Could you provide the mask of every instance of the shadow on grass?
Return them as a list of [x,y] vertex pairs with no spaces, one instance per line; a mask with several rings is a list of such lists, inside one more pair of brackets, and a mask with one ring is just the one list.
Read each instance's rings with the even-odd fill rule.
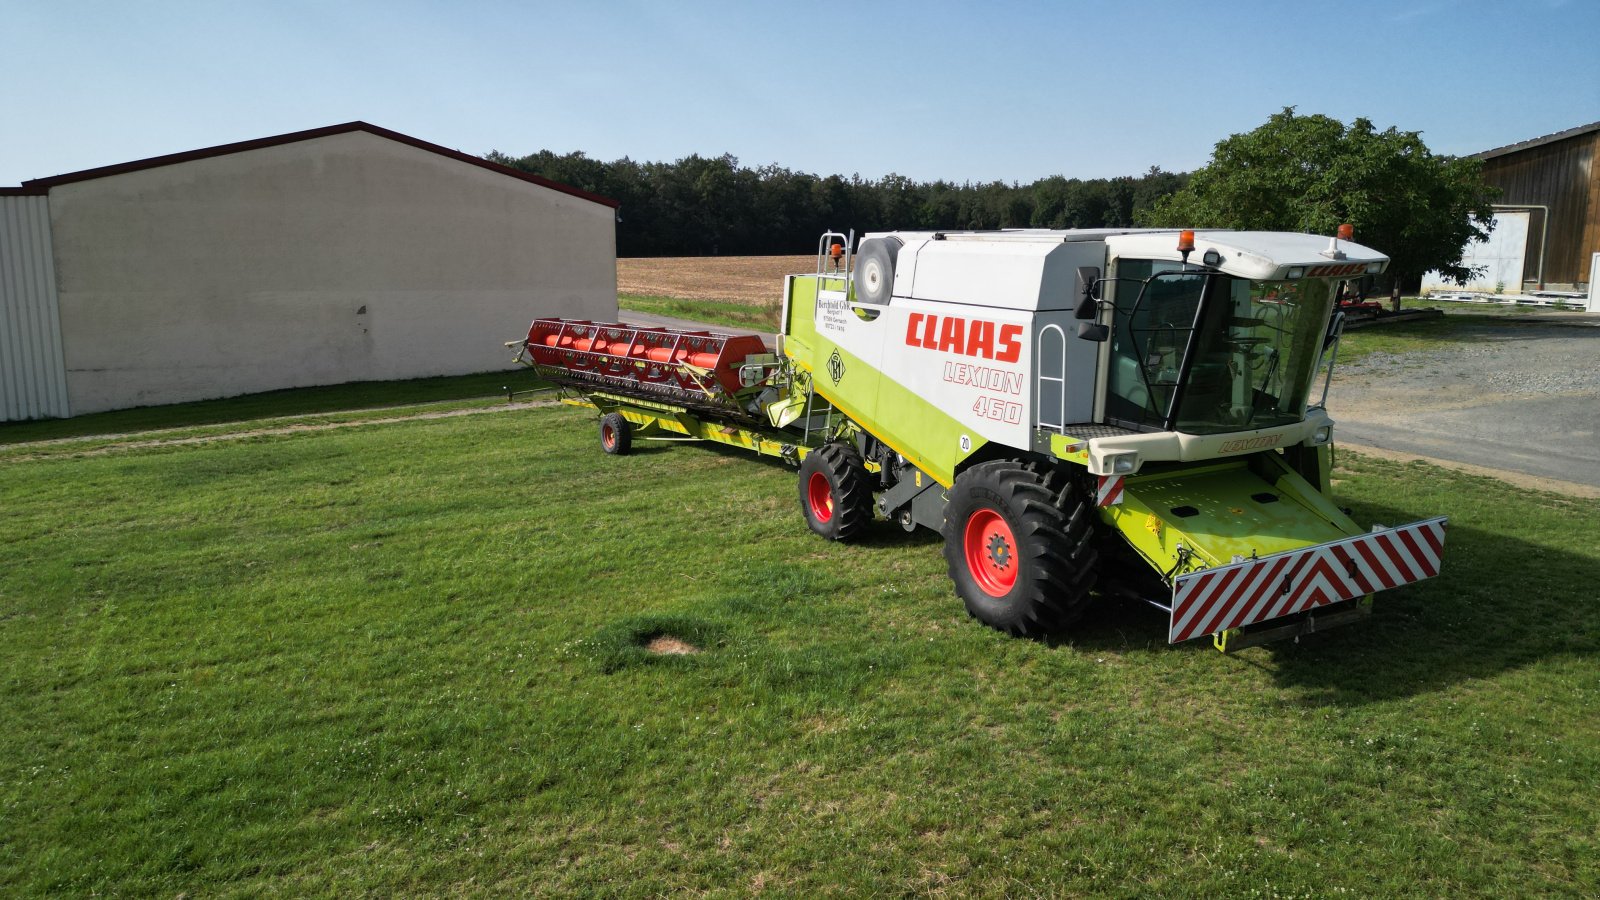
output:
[[[1593,655],[1600,650],[1600,623],[1593,606],[1594,585],[1600,580],[1600,566],[1592,559],[1465,526],[1450,525],[1441,574],[1434,579],[1377,596],[1373,618],[1361,624],[1304,639],[1299,645],[1270,645],[1280,683],[1309,690],[1309,703],[1356,705],[1431,692],[1459,682],[1483,678],[1552,658]],[[1404,521],[1408,516],[1403,510],[1367,508],[1377,521]]]
[[[1306,704],[1354,706],[1433,692],[1457,683],[1486,678],[1552,658],[1593,655],[1600,651],[1600,618],[1595,615],[1592,586],[1600,581],[1600,565],[1592,559],[1465,526],[1450,525],[1441,574],[1433,579],[1377,595],[1372,618],[1337,629],[1263,646],[1279,685],[1301,689]],[[1165,613],[1135,601],[1101,596],[1088,614],[1067,633],[1046,638],[1045,644],[1112,653],[1143,650],[1215,653],[1207,639],[1167,646]],[[1416,518],[1404,510],[1365,506],[1362,518],[1395,523]]]
[[914,546],[928,546],[934,553],[938,553],[943,540],[940,534],[930,529],[921,528],[908,532],[897,523],[880,519],[875,520],[865,534],[854,542],[859,546],[872,549]]

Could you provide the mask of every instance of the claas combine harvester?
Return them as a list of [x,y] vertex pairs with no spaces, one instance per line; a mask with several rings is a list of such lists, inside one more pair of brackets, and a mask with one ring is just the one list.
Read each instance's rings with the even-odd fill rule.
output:
[[1363,529],[1330,499],[1333,424],[1324,408],[1343,324],[1334,302],[1340,282],[1383,271],[1389,260],[1342,233],[1334,237],[1262,232],[1112,230],[890,233],[822,236],[815,272],[787,278],[776,349],[756,337],[556,319],[535,319],[525,340],[510,342],[520,361],[563,388],[566,401],[597,408],[603,450],[625,455],[635,439],[706,440],[739,446],[798,465],[800,509],[812,531],[833,541],[857,538],[879,515],[906,528],[940,531],[951,579],[971,616],[1014,635],[1063,630],[1103,595],[1134,598],[1166,612],[1169,641],[1209,637],[1225,651],[1349,622],[1370,613],[1373,594],[1437,575],[1445,536],[1445,518]]

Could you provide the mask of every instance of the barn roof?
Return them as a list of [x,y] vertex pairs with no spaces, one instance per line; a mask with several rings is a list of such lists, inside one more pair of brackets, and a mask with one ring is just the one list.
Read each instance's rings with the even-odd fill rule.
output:
[[1542,146],[1562,140],[1582,135],[1600,130],[1600,122],[1595,122],[1551,134],[1473,154],[1474,158],[1486,160],[1505,155]]
[[355,121],[336,125],[160,156],[26,181],[19,187],[0,187],[0,195],[43,195],[56,186],[282,145],[353,132],[364,132],[557,191],[612,208],[620,206],[616,200],[500,164],[361,121]]

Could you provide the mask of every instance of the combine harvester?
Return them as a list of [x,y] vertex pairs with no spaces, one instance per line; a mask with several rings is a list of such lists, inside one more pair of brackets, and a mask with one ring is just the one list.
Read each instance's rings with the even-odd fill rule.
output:
[[1170,643],[1208,636],[1224,652],[1343,624],[1370,614],[1373,594],[1437,575],[1445,537],[1445,518],[1364,530],[1329,498],[1333,422],[1323,409],[1344,321],[1333,305],[1340,280],[1382,272],[1389,260],[1341,232],[1336,238],[1284,233],[1079,230],[868,234],[855,253],[853,235],[824,234],[813,274],[787,278],[777,350],[754,337],[555,319],[535,319],[516,359],[563,388],[565,401],[598,409],[600,441],[606,453],[623,454],[638,439],[717,441],[798,464],[800,509],[812,530],[831,541],[856,539],[880,513],[905,528],[941,531],[951,579],[971,616],[1013,635],[1034,635],[1068,626],[1101,594],[1136,598],[1167,613]]

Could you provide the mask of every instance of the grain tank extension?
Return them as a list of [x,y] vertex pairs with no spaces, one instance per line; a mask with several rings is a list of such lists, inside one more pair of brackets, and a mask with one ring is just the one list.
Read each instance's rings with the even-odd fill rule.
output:
[[776,351],[752,337],[542,319],[515,346],[520,360],[568,390],[567,400],[600,410],[603,448],[624,453],[633,439],[716,440],[780,457],[800,467],[800,509],[811,529],[833,541],[857,538],[875,518],[940,531],[954,588],[973,617],[1014,635],[1032,635],[1068,627],[1107,594],[1135,598],[1163,611],[1172,643],[1210,635],[1224,651],[1326,628],[1368,615],[1374,594],[1438,574],[1447,524],[1442,516],[1393,527],[1360,528],[1329,497],[1333,423],[1323,407],[1343,324],[1334,302],[1341,281],[1384,271],[1388,258],[1341,236],[1216,231],[1023,230],[994,232],[904,232],[822,236],[815,273],[788,277]]

